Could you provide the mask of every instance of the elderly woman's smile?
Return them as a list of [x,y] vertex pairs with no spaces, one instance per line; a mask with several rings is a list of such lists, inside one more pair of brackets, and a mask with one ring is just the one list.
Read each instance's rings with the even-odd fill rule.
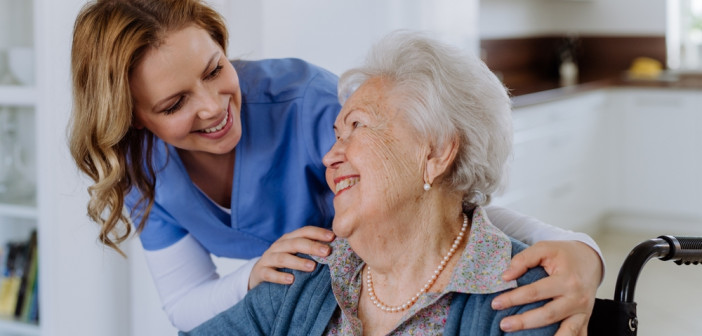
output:
[[349,176],[344,176],[334,179],[334,182],[336,185],[335,189],[335,193],[337,196],[342,192],[352,187],[357,183],[360,181],[360,176],[356,175],[353,175]]

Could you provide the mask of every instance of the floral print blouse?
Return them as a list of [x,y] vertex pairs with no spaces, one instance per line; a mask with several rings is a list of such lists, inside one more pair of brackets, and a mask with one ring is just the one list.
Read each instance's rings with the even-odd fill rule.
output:
[[[406,311],[401,319],[389,335],[442,335],[448,315],[452,293],[483,294],[493,293],[516,287],[516,281],[504,282],[500,276],[507,268],[511,259],[511,242],[505,234],[491,224],[483,207],[477,207],[473,213],[468,243],[454,269],[449,284],[440,292],[425,292],[412,307]],[[353,251],[346,240],[338,238],[331,243],[332,251],[330,255],[324,258],[313,258],[319,262],[328,265],[331,273],[332,289],[340,308],[335,313],[327,328],[326,335],[362,335],[362,326],[358,314],[358,307],[363,281],[361,272],[365,264]]]

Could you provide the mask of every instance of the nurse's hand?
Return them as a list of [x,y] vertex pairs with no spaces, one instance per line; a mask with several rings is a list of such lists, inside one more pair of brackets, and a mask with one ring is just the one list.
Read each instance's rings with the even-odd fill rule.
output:
[[278,271],[279,268],[285,268],[303,271],[313,271],[316,265],[314,261],[296,256],[296,252],[321,257],[325,257],[329,255],[330,251],[330,247],[323,242],[330,243],[335,237],[332,231],[314,226],[306,226],[284,235],[271,245],[271,246],[256,263],[253,268],[249,280],[249,289],[253,288],[263,281],[282,284],[292,284],[294,280],[294,276],[290,273]]
[[507,281],[517,279],[529,268],[542,266],[550,276],[531,284],[503,293],[492,301],[493,309],[503,309],[546,299],[553,299],[542,307],[517,315],[504,318],[500,324],[501,330],[510,332],[539,327],[562,321],[556,336],[573,335],[586,335],[588,322],[593,308],[596,292],[602,278],[603,266],[599,255],[586,244],[575,241],[544,241],[536,243],[513,257],[510,267],[503,275],[503,279]]

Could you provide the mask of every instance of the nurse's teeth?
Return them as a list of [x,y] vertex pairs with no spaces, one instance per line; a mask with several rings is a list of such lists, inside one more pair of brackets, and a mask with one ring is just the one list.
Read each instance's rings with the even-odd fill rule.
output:
[[355,178],[350,178],[343,180],[336,184],[336,193],[337,193],[342,190],[350,187],[354,185],[359,182],[359,178],[357,177],[353,177]]
[[227,114],[220,124],[219,124],[214,127],[202,130],[204,131],[202,132],[209,133],[210,133],[218,131],[222,129],[223,129],[227,122],[228,118],[228,112]]

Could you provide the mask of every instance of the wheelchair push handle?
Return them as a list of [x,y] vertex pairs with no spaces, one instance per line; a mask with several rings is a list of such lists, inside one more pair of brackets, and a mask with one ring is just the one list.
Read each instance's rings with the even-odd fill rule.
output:
[[673,260],[676,264],[681,265],[683,264],[688,265],[692,264],[696,265],[702,262],[702,238],[698,237],[686,237],[664,236],[658,237],[668,242],[670,246],[670,251],[667,257],[659,259],[664,260]]
[[630,253],[625,260],[619,272],[615,290],[615,301],[624,302],[634,302],[634,295],[637,279],[643,267],[647,261],[654,257],[658,257],[661,260],[671,260],[680,265],[684,264],[688,265],[692,264],[696,265],[702,262],[702,237],[677,237],[667,235],[645,241],[636,246]]

